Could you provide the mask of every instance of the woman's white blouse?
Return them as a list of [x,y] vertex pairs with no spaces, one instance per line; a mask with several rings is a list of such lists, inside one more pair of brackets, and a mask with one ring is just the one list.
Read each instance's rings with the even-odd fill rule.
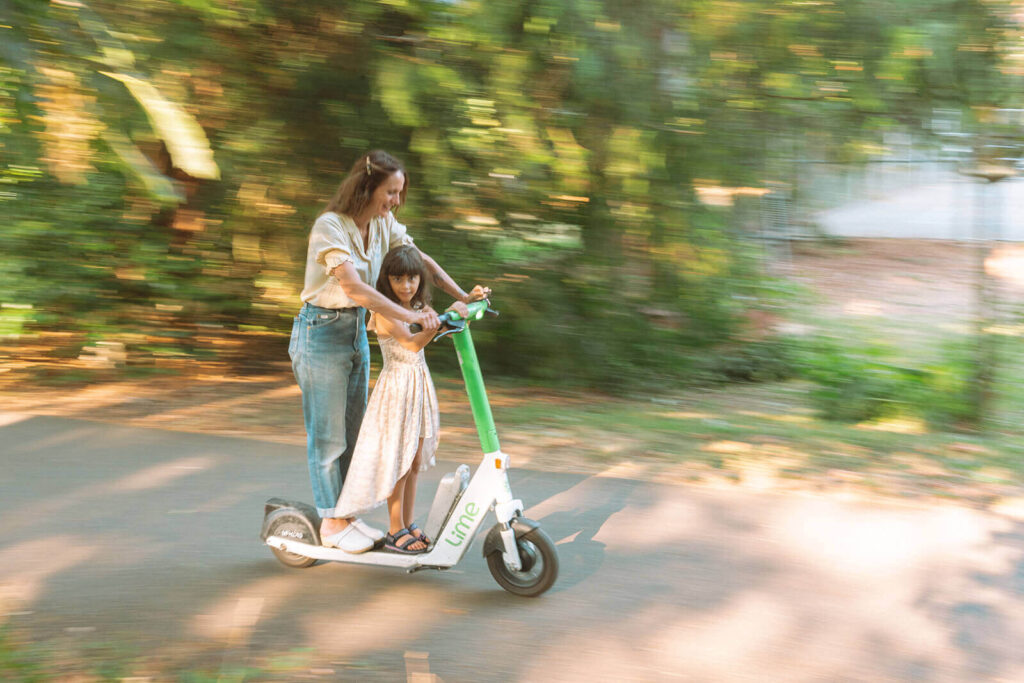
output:
[[333,309],[353,307],[358,305],[346,296],[341,285],[329,272],[346,261],[352,262],[361,280],[371,287],[375,286],[384,255],[394,246],[414,244],[405,226],[397,221],[390,212],[386,218],[375,217],[370,220],[368,245],[365,245],[354,220],[345,215],[327,211],[315,221],[310,234],[305,273],[305,279],[301,300],[316,306]]

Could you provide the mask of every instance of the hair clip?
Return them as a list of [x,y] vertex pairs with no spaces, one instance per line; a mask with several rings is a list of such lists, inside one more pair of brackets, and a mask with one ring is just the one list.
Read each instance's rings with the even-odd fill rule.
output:
[[366,158],[366,173],[368,176],[371,175],[371,163],[369,155]]

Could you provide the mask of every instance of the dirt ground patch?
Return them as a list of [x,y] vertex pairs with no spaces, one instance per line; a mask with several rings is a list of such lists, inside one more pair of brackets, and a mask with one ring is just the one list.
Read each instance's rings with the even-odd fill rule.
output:
[[796,244],[791,261],[780,261],[779,274],[807,287],[817,298],[814,314],[832,317],[881,317],[895,325],[967,324],[973,314],[977,295],[979,264],[984,264],[993,297],[1004,307],[1024,303],[1024,247],[1006,244],[991,248],[968,243],[921,240],[864,239],[825,244],[811,243]]

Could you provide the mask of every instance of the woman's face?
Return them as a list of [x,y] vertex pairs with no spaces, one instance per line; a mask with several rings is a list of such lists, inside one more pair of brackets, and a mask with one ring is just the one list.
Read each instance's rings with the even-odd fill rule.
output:
[[389,275],[388,277],[392,290],[398,298],[402,304],[409,304],[419,288],[420,284],[420,274],[413,274],[411,275]]
[[405,179],[402,171],[396,171],[383,181],[372,194],[370,202],[370,207],[375,215],[383,218],[387,216],[392,209],[400,205],[401,201],[401,192],[404,187]]

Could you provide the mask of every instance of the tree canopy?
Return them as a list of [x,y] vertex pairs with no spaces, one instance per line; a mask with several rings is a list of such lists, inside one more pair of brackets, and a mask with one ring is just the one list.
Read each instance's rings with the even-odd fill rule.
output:
[[687,357],[743,338],[745,312],[766,298],[736,215],[701,200],[710,189],[731,198],[789,181],[792,161],[811,154],[851,161],[879,153],[884,130],[929,130],[937,108],[957,112],[966,131],[986,131],[994,109],[1020,107],[1024,69],[1024,3],[1016,0],[660,0],[638,3],[621,0],[368,0],[277,3],[264,0],[0,0],[0,203],[5,217],[0,247],[0,303],[32,306],[32,325],[117,336],[155,328],[181,330],[180,348],[199,325],[255,326],[286,331],[295,312],[308,227],[352,161],[370,148],[384,148],[405,160],[412,186],[399,218],[460,282],[485,281],[495,288],[504,317],[481,337],[482,351],[509,372],[614,384],[637,370],[685,373]]

